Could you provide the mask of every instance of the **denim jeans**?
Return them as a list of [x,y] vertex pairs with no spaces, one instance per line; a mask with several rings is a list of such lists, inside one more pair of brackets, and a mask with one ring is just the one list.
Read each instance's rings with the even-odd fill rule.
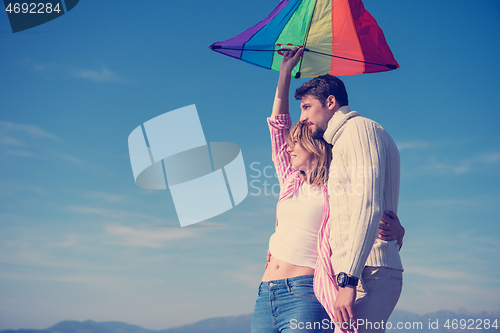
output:
[[255,306],[253,314],[251,330],[252,333],[276,333],[281,332],[285,333],[302,332],[321,333],[334,331],[334,326],[325,310],[314,294],[313,285],[313,275],[305,275],[286,279],[262,282],[259,287],[258,297]]

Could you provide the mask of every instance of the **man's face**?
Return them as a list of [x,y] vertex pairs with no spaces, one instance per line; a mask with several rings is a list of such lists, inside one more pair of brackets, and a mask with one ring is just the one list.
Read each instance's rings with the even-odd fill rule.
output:
[[[329,96],[324,106],[316,97],[309,95],[304,95],[301,99],[301,113],[300,122],[307,124],[312,137],[316,139],[322,138],[325,131],[326,131],[328,123],[334,113],[333,109],[335,105],[335,100],[333,96]],[[333,99],[333,106],[332,103],[332,97]]]

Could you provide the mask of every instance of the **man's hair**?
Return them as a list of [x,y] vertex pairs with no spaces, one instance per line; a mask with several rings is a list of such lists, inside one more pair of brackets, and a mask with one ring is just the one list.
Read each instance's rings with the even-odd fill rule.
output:
[[333,95],[338,103],[339,103],[339,107],[343,106],[348,105],[348,97],[346,89],[344,84],[341,80],[334,76],[328,74],[326,75],[319,76],[305,83],[295,90],[295,99],[300,100],[303,96],[308,95],[314,96],[316,98],[325,106],[326,99],[331,95]]

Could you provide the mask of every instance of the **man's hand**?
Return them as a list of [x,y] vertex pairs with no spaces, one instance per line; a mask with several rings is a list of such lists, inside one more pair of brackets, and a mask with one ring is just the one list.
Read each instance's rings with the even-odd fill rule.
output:
[[334,306],[334,312],[335,322],[338,327],[344,331],[352,331],[352,325],[350,325],[350,321],[356,322],[353,310],[354,303],[356,296],[356,286],[345,286],[340,288],[335,301]]
[[265,266],[265,268],[267,268],[269,264],[271,258],[271,254],[269,249],[267,250],[267,254],[266,258],[267,262]]
[[388,241],[396,239],[399,246],[401,250],[403,243],[403,239],[405,232],[404,228],[401,224],[397,216],[394,212],[390,211],[383,215],[379,224],[378,237],[383,240]]

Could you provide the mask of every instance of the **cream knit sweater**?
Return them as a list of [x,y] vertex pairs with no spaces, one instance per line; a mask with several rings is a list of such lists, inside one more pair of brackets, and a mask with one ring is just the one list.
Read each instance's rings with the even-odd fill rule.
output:
[[403,269],[396,240],[390,241],[383,241],[377,238],[378,225],[384,211],[390,210],[397,213],[399,191],[400,165],[398,149],[389,134],[377,123],[361,116],[347,106],[342,106],[332,117],[324,134],[324,139],[333,145],[328,187],[330,208],[329,225],[331,229],[329,242],[332,251],[331,260],[335,274],[343,272],[359,278],[365,266],[381,266],[397,269]]

